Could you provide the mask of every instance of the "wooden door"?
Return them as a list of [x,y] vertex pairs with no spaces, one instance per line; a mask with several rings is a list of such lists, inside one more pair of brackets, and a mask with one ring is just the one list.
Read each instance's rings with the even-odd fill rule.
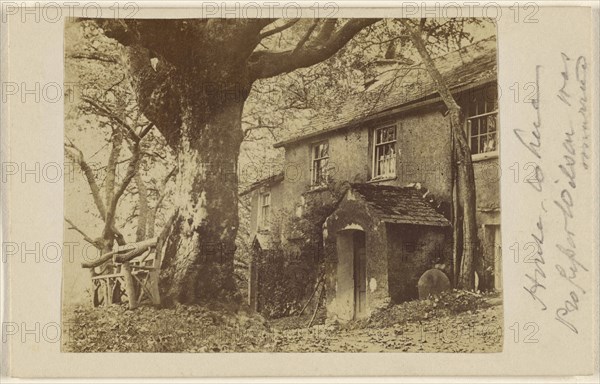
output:
[[365,236],[365,232],[356,232],[353,237],[353,248],[354,260],[353,264],[354,268],[354,317],[355,319],[363,317],[366,313],[366,290],[367,292],[366,282],[367,278],[366,273],[366,257]]

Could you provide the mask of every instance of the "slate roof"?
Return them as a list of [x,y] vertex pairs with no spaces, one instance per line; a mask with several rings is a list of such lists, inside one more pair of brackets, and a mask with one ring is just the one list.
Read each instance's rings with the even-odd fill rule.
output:
[[240,196],[244,196],[256,189],[263,186],[271,186],[280,182],[284,179],[284,173],[279,173],[257,181],[251,184],[238,195]]
[[[423,69],[411,71],[403,75],[406,70],[399,67],[397,77],[384,95],[377,89],[362,95],[346,98],[340,103],[339,108],[335,113],[327,114],[322,114],[312,119],[310,124],[295,135],[274,145],[277,148],[304,139],[317,136],[324,133],[351,126],[376,118],[383,112],[388,112],[402,106],[408,106],[428,99],[434,101],[439,100],[436,88],[428,73]],[[458,91],[472,86],[481,85],[495,80],[497,76],[496,37],[492,36],[434,59],[436,66],[447,83],[453,91]]]
[[351,189],[361,195],[369,206],[383,221],[392,223],[421,225],[432,226],[451,226],[450,222],[431,205],[423,196],[424,192],[413,187],[401,187],[362,183],[351,184]]

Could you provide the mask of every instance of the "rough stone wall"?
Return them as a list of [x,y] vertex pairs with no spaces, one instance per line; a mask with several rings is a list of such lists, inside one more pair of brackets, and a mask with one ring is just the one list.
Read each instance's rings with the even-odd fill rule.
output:
[[376,123],[371,123],[358,127],[338,131],[322,136],[317,139],[300,141],[286,147],[285,158],[285,194],[284,204],[288,208],[292,208],[298,203],[300,195],[310,189],[311,177],[311,145],[324,140],[329,140],[329,161],[331,168],[330,175],[334,181],[365,182],[371,178],[373,154],[372,133],[374,129],[392,124],[396,125],[397,140],[396,177],[378,183],[389,185],[404,186],[410,183],[419,182],[433,193],[438,201],[451,201],[451,169],[449,160],[451,154],[450,131],[448,121],[440,112],[440,104],[436,106],[415,110],[410,113],[394,119]]
[[480,249],[482,256],[476,266],[476,271],[479,276],[479,290],[491,290],[495,289],[495,274],[499,274],[501,278],[501,270],[496,271],[495,264],[496,260],[495,247],[499,245],[495,242],[494,232],[497,227],[493,225],[488,225],[479,227],[478,234],[481,240]]
[[500,176],[499,159],[497,157],[488,159],[476,161],[473,164],[476,188],[477,208],[477,222],[479,226],[492,224],[496,225],[500,225]]
[[398,162],[396,170],[397,178],[389,184],[401,186],[405,186],[410,183],[419,182],[433,194],[437,201],[451,202],[452,187],[451,174],[451,143],[450,130],[447,118],[443,116],[437,108],[431,107],[427,111],[417,110],[397,121],[397,131],[399,151]]
[[500,225],[500,186],[499,182],[500,176],[499,159],[496,157],[474,162],[474,170],[476,185],[477,212],[478,235],[480,242],[478,245],[478,250],[481,255],[475,269],[479,277],[479,289],[484,290],[490,290],[494,288],[494,273],[501,273],[494,270],[495,264],[495,249],[494,230],[496,225]]
[[388,269],[389,292],[392,302],[397,303],[418,298],[417,284],[420,277],[424,272],[438,264],[443,264],[447,266],[444,270],[450,280],[452,276],[451,267],[452,261],[451,230],[447,228],[423,226],[388,224],[387,227],[389,254]]
[[365,129],[358,129],[353,131],[337,132],[312,141],[302,141],[286,148],[284,174],[285,193],[284,206],[293,211],[300,202],[300,197],[311,189],[311,170],[312,164],[311,151],[312,145],[325,140],[329,140],[329,155],[330,177],[333,182],[351,181],[362,182],[366,181],[369,164],[368,155],[368,138]]

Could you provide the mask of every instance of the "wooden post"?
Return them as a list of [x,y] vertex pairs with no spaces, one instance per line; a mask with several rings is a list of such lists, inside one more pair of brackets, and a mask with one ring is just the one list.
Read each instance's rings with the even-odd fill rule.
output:
[[104,302],[105,302],[105,306],[112,304],[111,296],[110,291],[110,282],[108,278],[106,278],[101,280],[105,281],[104,282],[104,293],[105,297]]
[[122,272],[125,282],[127,295],[129,300],[129,309],[133,309],[137,308],[138,304],[139,304],[137,298],[135,286],[133,277],[131,273],[131,267],[128,261],[122,265]]
[[159,270],[160,269],[156,268],[149,272],[149,287],[152,304],[156,305],[160,305],[159,280]]
[[92,307],[97,307],[99,304],[99,297],[97,297],[99,288],[93,279],[96,275],[95,268],[90,268],[90,272],[91,290]]

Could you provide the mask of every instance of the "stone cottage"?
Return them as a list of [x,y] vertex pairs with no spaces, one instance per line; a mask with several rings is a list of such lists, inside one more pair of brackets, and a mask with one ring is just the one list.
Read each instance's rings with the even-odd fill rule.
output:
[[[258,253],[273,250],[277,244],[284,249],[291,249],[303,240],[291,229],[280,229],[274,234],[274,217],[281,214],[300,218],[322,201],[328,201],[327,216],[320,222],[321,244],[315,248],[322,275],[327,317],[344,321],[368,316],[373,310],[390,302],[400,302],[418,297],[417,281],[424,272],[436,266],[444,271],[452,282],[455,278],[456,261],[452,260],[452,143],[447,111],[426,71],[416,71],[406,74],[382,99],[373,104],[350,98],[340,103],[338,114],[317,118],[301,134],[274,145],[285,150],[284,173],[254,183],[241,194],[250,196],[252,209],[251,224],[255,248]],[[496,40],[494,36],[435,59],[436,64],[462,108],[466,118],[465,130],[470,143],[475,174],[480,261],[476,268],[480,289],[501,289],[499,168],[497,67]],[[251,305],[260,310],[269,293],[261,290],[261,277],[257,267],[251,267],[249,297]],[[307,287],[304,293],[308,296],[318,277],[309,275],[303,282]],[[330,189],[331,184],[342,185],[337,195]]]

